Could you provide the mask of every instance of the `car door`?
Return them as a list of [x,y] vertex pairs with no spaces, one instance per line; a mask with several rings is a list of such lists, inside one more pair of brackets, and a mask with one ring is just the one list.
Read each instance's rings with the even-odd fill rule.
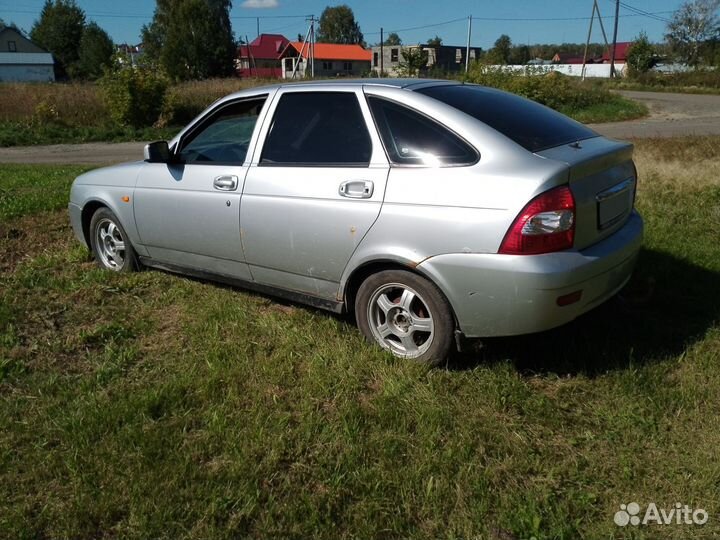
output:
[[359,86],[313,86],[280,89],[261,132],[262,145],[259,144],[246,178],[242,202],[241,225],[246,259],[256,282],[335,300],[342,273],[350,257],[379,215],[384,195],[389,166],[371,118],[370,113]]
[[176,163],[146,163],[140,171],[134,195],[134,212],[139,235],[151,258],[157,261],[201,270],[242,279],[252,279],[244,259],[240,230],[240,201],[245,177],[249,164],[249,151],[257,138],[255,134],[267,100],[267,94],[223,103],[210,112],[183,134],[175,150]]

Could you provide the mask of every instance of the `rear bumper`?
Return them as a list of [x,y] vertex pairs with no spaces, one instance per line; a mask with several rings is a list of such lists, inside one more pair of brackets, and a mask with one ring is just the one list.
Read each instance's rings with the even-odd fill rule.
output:
[[[524,256],[489,254],[450,254],[431,257],[416,267],[433,280],[443,291],[453,307],[461,331],[468,337],[510,336],[542,331],[567,323],[613,296],[626,284],[632,273],[642,241],[643,223],[639,213],[633,212],[624,227],[609,237],[585,250],[561,252],[542,255]],[[557,298],[578,291],[583,291],[580,300],[567,306],[557,306]]]

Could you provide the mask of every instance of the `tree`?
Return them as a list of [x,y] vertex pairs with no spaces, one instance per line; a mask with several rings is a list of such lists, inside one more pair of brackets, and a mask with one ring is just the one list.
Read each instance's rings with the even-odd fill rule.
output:
[[156,9],[151,23],[142,28],[142,38],[148,60],[161,65],[172,79],[183,80],[228,76],[234,73],[234,62],[236,49],[230,23],[229,13],[231,6],[231,0],[157,0]]
[[398,66],[398,70],[401,75],[411,77],[415,76],[423,69],[427,66],[428,58],[428,51],[424,50],[421,45],[404,48],[401,53],[403,59]]
[[645,32],[641,31],[637,38],[633,42],[627,54],[627,62],[629,73],[632,76],[649,71],[654,65],[657,57],[655,49],[649,41]]
[[532,59],[529,45],[520,45],[518,46],[513,46],[511,49],[509,59],[509,63],[513,65],[525,65],[528,61]]
[[323,11],[320,18],[317,39],[318,42],[343,44],[356,44],[365,45],[364,38],[359,26],[355,19],[352,9],[346,5],[341,5],[333,7],[326,7]]
[[427,45],[432,48],[437,48],[441,46],[443,41],[438,35],[435,35],[435,37],[430,39],[427,41]]
[[398,46],[402,45],[402,41],[400,37],[397,33],[393,32],[391,32],[387,37],[383,44],[386,46]]
[[495,41],[494,46],[487,54],[485,57],[485,62],[489,64],[509,64],[512,46],[512,43],[510,37],[504,34]]
[[100,77],[103,73],[104,68],[110,67],[114,51],[114,46],[113,42],[107,33],[99,26],[94,21],[85,26],[80,43],[80,48],[79,57],[77,65],[77,75],[89,79],[95,79]]
[[75,0],[46,0],[40,14],[39,20],[34,23],[30,33],[30,38],[39,45],[52,53],[57,63],[57,73],[59,77],[73,74],[77,68],[81,41],[85,24],[85,15],[82,9],[77,6]]
[[705,42],[720,39],[720,21],[718,17],[718,10],[720,6],[720,0],[687,0],[673,15],[671,20],[668,24],[666,37],[674,52],[684,61],[693,66],[697,66],[701,60],[701,48]]

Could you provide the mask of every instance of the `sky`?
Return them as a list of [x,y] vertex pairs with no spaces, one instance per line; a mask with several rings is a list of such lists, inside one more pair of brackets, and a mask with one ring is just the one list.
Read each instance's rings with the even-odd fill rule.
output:
[[[345,3],[352,8],[367,42],[372,45],[380,40],[380,27],[384,28],[385,34],[396,30],[405,44],[423,43],[438,34],[447,45],[465,45],[467,37],[469,15],[473,16],[471,45],[489,49],[501,34],[509,34],[514,44],[585,42],[593,5],[592,0],[348,0],[341,1],[315,0],[234,0],[231,16],[236,39],[254,39],[258,33],[256,17],[260,17],[260,33],[281,33],[290,39],[306,33],[308,25],[305,18],[311,14],[318,18],[325,7]],[[85,11],[88,20],[93,20],[106,30],[116,43],[139,43],[141,26],[151,20],[155,4],[153,0],[123,0],[119,2],[104,0],[77,0],[77,4]],[[618,41],[629,41],[644,30],[652,41],[662,41],[667,22],[658,19],[668,19],[683,0],[621,0]],[[13,22],[26,31],[30,30],[42,7],[43,0],[0,0],[0,17],[8,23]],[[615,0],[597,0],[609,40],[612,40]],[[602,42],[602,35],[596,19],[593,29],[592,42]],[[628,8],[634,8],[654,15],[639,15]]]

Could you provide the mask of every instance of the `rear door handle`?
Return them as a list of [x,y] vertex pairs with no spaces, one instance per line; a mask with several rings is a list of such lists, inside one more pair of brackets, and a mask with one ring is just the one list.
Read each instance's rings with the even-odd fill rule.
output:
[[237,189],[238,183],[238,177],[233,175],[227,175],[225,176],[220,176],[215,178],[213,184],[215,189],[225,191],[233,191]]
[[350,181],[346,181],[340,184],[339,189],[339,194],[344,197],[350,198],[363,199],[372,197],[374,189],[374,184],[372,181],[360,180],[352,180]]

